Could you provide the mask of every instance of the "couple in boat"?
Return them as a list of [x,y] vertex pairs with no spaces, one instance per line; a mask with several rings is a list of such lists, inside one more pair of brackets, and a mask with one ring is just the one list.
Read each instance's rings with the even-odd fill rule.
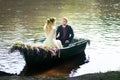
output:
[[55,27],[56,23],[56,19],[54,18],[49,18],[49,20],[48,18],[44,27],[45,35],[46,39],[43,43],[43,46],[49,48],[55,48],[60,49],[64,47],[67,47],[72,40],[74,36],[73,30],[70,25],[67,24],[68,22],[67,18],[63,18],[62,23],[62,25],[58,26],[57,31],[56,29],[56,25]]

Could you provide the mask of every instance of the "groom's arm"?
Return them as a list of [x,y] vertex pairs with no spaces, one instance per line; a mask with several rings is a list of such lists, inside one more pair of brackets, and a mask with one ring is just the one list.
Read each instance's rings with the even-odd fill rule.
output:
[[69,40],[71,42],[74,36],[74,33],[72,27],[70,26],[69,28],[71,37],[70,35]]
[[60,32],[60,27],[59,25],[56,31],[56,39],[59,39],[60,36],[58,35]]

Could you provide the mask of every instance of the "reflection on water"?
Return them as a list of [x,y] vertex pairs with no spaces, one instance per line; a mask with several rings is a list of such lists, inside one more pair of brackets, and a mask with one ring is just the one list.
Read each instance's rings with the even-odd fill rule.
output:
[[0,52],[1,57],[0,55],[0,71],[2,71],[6,73],[15,74],[19,75],[22,70],[23,70],[25,65],[25,62],[22,55],[21,57],[19,52],[15,52],[11,54],[5,54],[7,53],[1,54]]
[[119,53],[117,53],[110,51],[103,50],[101,51],[106,51],[106,53],[104,52],[100,54],[100,52],[96,53],[95,51],[91,50],[90,49],[91,54],[89,54],[90,58],[90,62],[79,67],[81,68],[77,69],[75,73],[74,72],[74,76],[84,75],[85,74],[96,73],[103,72],[112,71],[116,71],[120,70],[120,66],[119,62],[120,58],[119,59],[120,55]]
[[[120,11],[119,13],[120,1],[118,0],[72,0],[74,1],[66,0],[35,0],[33,3],[33,0],[20,0],[22,1],[16,0],[0,0],[0,56],[0,60],[2,60],[0,64],[1,65],[5,64],[6,66],[7,64],[8,59],[11,66],[11,64],[15,65],[17,69],[18,67],[14,61],[15,60],[20,64],[25,64],[21,55],[12,54],[12,57],[6,53],[5,52],[8,47],[14,42],[19,41],[24,41],[29,38],[32,38],[35,33],[41,33],[41,38],[43,35],[43,27],[46,19],[49,17],[53,16],[57,18],[57,24],[58,26],[61,22],[61,18],[65,16],[69,18],[69,23],[73,28],[75,33],[79,34],[79,36],[83,38],[87,38],[91,40],[91,46],[86,49],[86,54],[90,57],[90,61],[89,63],[82,66],[76,71],[75,76],[88,73],[95,72],[100,72],[110,70],[119,70],[119,64],[117,64],[119,60],[118,55],[119,57],[120,51],[119,52],[120,46]],[[0,66],[0,71],[2,71],[6,69],[6,67],[10,68],[10,66],[4,67]],[[51,69],[48,73],[56,73],[56,67],[55,69]],[[61,69],[61,67],[57,67],[57,69]],[[70,71],[67,71],[68,75],[69,75]],[[21,59],[24,62],[20,63]],[[106,67],[110,67],[107,70]],[[68,76],[63,74],[62,72],[63,76]],[[112,66],[112,65],[112,64],[116,66]],[[111,62],[111,64],[108,63]],[[66,66],[65,69],[67,69]],[[44,75],[47,76],[47,75],[48,74]],[[4,60],[3,58],[4,55]],[[102,62],[104,61],[105,63]]]

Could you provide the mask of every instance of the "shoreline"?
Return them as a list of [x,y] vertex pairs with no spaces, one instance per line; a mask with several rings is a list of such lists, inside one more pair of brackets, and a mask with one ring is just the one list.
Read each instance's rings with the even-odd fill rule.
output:
[[120,71],[108,71],[110,72],[103,73],[99,73],[87,74],[76,77],[70,78],[50,78],[52,77],[48,78],[50,77],[46,78],[37,78],[30,76],[3,76],[3,74],[0,78],[0,80],[9,80],[7,79],[11,80],[15,79],[13,80],[120,80]]

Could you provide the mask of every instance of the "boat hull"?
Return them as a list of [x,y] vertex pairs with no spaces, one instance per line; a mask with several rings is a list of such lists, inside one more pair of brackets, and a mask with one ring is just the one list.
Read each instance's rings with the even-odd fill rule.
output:
[[38,54],[30,55],[29,55],[25,53],[23,55],[26,62],[28,68],[37,67],[46,66],[50,65],[48,66],[52,65],[56,65],[71,59],[71,58],[75,58],[76,55],[79,55],[82,60],[83,58],[83,61],[86,59],[84,51],[88,42],[88,40],[83,39],[81,40],[75,41],[75,43],[74,42],[70,44],[74,44],[75,45],[72,45],[63,49],[60,49],[59,51],[59,55],[57,56],[53,56],[49,55],[46,57],[44,57]]

